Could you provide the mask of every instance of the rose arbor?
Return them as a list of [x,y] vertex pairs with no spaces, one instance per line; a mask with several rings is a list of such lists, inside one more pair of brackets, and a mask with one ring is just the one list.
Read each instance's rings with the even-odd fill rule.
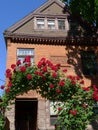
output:
[[7,83],[5,86],[1,86],[1,89],[5,89],[5,93],[3,97],[3,101],[2,105],[7,106],[10,101],[14,99],[17,95],[23,94],[24,92],[28,92],[30,89],[35,90],[44,98],[52,101],[54,105],[54,109],[57,113],[58,117],[57,121],[55,123],[56,125],[57,123],[60,128],[60,129],[66,127],[66,130],[84,130],[92,117],[93,117],[93,104],[95,104],[98,100],[98,90],[97,86],[93,85],[89,87],[85,87],[84,85],[84,81],[78,76],[74,76],[70,75],[66,76],[66,69],[62,70],[60,68],[60,64],[55,65],[48,60],[44,58],[43,58],[39,61],[37,65],[31,65],[29,56],[27,56],[22,64],[20,60],[15,64],[11,64],[11,69],[7,69],[6,72]]

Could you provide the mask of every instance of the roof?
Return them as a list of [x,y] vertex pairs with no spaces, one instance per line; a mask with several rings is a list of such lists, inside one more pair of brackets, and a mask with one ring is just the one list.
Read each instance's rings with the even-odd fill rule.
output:
[[[68,12],[64,12],[64,9],[67,7],[59,0],[48,0],[48,1],[34,11],[29,14],[18,22],[13,25],[4,31],[4,35],[5,41],[8,37],[9,38],[14,42],[22,42],[27,43],[25,42],[32,43],[42,43],[55,44],[53,43],[62,44],[68,44],[70,43],[75,44],[73,43],[82,44],[84,40],[85,41],[84,44],[86,43],[87,44],[88,42],[92,44],[92,40],[96,42],[93,43],[97,43],[96,37],[86,36],[85,38],[84,35],[86,35],[84,30],[77,22],[73,20]],[[35,17],[39,17],[44,18],[44,17],[53,18],[61,18],[67,19],[70,25],[70,30],[68,32],[64,31],[58,31],[60,32],[53,30],[55,31],[47,30],[38,30],[34,29],[34,19]],[[76,26],[73,27],[73,25],[74,25]],[[71,25],[72,24],[72,27]]]

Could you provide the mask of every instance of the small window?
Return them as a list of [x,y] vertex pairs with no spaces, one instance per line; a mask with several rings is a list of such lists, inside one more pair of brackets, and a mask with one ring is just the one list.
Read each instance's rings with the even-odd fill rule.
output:
[[34,61],[34,49],[29,48],[31,49],[27,48],[26,49],[24,48],[21,48],[17,49],[17,58],[19,61],[20,59],[23,64],[23,62],[25,57],[27,56],[31,56],[31,62],[33,65]]
[[65,30],[65,20],[58,20],[58,29],[61,30]]
[[55,123],[57,119],[57,111],[54,111],[53,103],[54,102],[50,101],[50,125],[55,125]]
[[97,65],[96,56],[94,52],[95,51],[83,51],[81,52],[81,56],[82,70],[84,75],[96,75],[98,73],[97,69]]
[[40,29],[44,29],[45,28],[45,24],[44,19],[37,19],[37,28]]
[[48,20],[47,23],[48,25],[48,29],[55,29],[55,20]]

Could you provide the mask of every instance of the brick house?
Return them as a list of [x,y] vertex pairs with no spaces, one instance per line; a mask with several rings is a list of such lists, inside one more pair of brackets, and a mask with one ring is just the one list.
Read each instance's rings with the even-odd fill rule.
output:
[[[4,32],[4,36],[6,44],[7,50],[7,68],[9,68],[12,63],[16,63],[17,59],[19,59],[23,60],[26,55],[30,55],[31,57],[32,63],[36,63],[43,57],[49,59],[54,63],[60,63],[62,68],[67,68],[68,72],[67,71],[67,75],[79,75],[84,81],[85,79],[85,86],[89,86],[94,83],[94,84],[98,85],[97,77],[98,70],[97,66],[98,56],[98,50],[97,41],[96,37],[91,37],[89,33],[76,21],[72,18],[70,14],[65,10],[63,9],[66,9],[65,5],[59,0],[47,0],[47,2],[15,24],[6,30]],[[50,102],[44,99],[34,91],[29,91],[29,92],[19,96],[15,98],[15,105],[11,105],[12,109],[11,110],[6,112],[6,115],[10,123],[9,129],[12,130],[19,130],[21,127],[21,130],[54,130],[53,120],[54,121],[56,117],[51,111],[50,106]],[[89,62],[89,67],[88,65]]]

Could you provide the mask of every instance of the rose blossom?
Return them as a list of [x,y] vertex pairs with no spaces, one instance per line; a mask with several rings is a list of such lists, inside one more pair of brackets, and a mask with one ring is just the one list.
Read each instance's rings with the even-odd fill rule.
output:
[[56,93],[61,93],[61,91],[58,87],[56,90]]
[[25,72],[26,71],[26,67],[24,66],[20,66],[20,70],[21,72]]
[[16,65],[14,64],[12,64],[11,67],[13,69],[15,69]]
[[53,78],[56,78],[57,76],[58,75],[54,72],[52,75]]
[[65,82],[64,81],[60,81],[59,84],[59,86],[63,87],[65,84]]
[[77,110],[70,110],[70,113],[74,116],[76,116],[77,112]]
[[8,93],[10,92],[10,88],[8,88],[5,90],[7,94]]
[[90,88],[88,87],[83,87],[81,88],[85,91],[90,91]]
[[27,74],[27,76],[26,76],[28,80],[31,80],[32,79],[32,75],[31,74]]
[[16,63],[17,67],[18,66],[22,63],[21,62],[19,59]]
[[51,89],[55,87],[54,86],[53,84],[49,84],[51,85],[49,86]]
[[60,107],[58,107],[58,111],[61,111],[63,109]]
[[8,84],[8,87],[12,87],[13,85],[10,81]]

